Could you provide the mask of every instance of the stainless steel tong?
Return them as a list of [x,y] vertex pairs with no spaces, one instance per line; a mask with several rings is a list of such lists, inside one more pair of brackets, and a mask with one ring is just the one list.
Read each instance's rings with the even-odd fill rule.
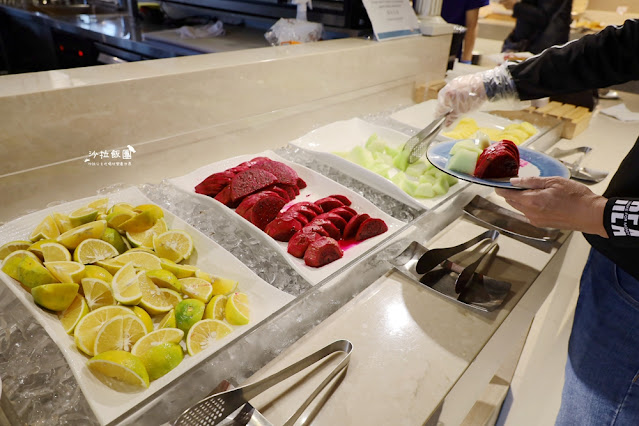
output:
[[424,274],[454,255],[459,253],[477,244],[484,240],[489,239],[493,242],[497,239],[500,233],[496,230],[488,230],[483,233],[462,244],[453,247],[428,250],[418,261],[416,267],[416,272],[419,274]]
[[443,126],[450,111],[441,116],[436,118],[422,130],[414,136],[409,139],[404,145],[403,154],[408,156],[408,163],[411,164],[417,161],[427,152],[428,148]]
[[210,426],[217,425],[253,398],[280,382],[314,364],[332,354],[338,352],[346,353],[341,361],[303,403],[300,407],[286,422],[283,426],[290,426],[294,424],[304,411],[328,383],[347,367],[354,346],[347,340],[338,340],[297,362],[268,377],[248,385],[207,397],[188,409],[178,417],[172,425],[177,426]]
[[[582,167],[581,164],[586,155],[591,152],[592,148],[587,146],[582,146],[564,150],[559,148],[554,148],[549,154],[564,164],[569,170],[571,174],[571,178],[587,182],[599,182],[606,178],[608,174],[608,172]],[[574,162],[570,163],[560,159],[575,154],[582,154]]]

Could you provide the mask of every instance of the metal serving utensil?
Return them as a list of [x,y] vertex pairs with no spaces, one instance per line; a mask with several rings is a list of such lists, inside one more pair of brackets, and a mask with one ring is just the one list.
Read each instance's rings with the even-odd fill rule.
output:
[[[587,146],[582,146],[564,150],[559,148],[555,148],[548,154],[557,159],[568,168],[571,174],[571,178],[587,182],[599,182],[606,178],[608,174],[608,172],[582,167],[581,164],[586,155],[592,151],[592,148]],[[562,160],[561,158],[579,153],[583,154],[572,163]]]
[[268,377],[248,385],[207,397],[188,409],[177,418],[173,424],[175,426],[210,426],[217,425],[253,398],[280,382],[314,364],[332,354],[338,352],[344,352],[345,356],[341,361],[302,404],[298,410],[287,420],[284,426],[290,426],[294,424],[304,411],[331,380],[346,368],[349,362],[353,347],[352,343],[347,340],[338,340],[299,361]]
[[453,247],[428,250],[418,261],[415,269],[418,274],[423,274],[431,270],[452,256],[461,252],[473,246],[486,239],[496,240],[499,235],[498,230],[488,230],[464,243]]
[[408,156],[408,163],[412,164],[419,160],[427,151],[429,146],[442,128],[450,111],[449,111],[442,116],[435,118],[432,122],[406,142],[403,149],[402,154]]
[[476,261],[467,266],[463,270],[459,275],[455,283],[455,293],[461,293],[467,286],[470,283],[477,268],[481,263],[487,254],[489,254],[496,246],[498,250],[498,246],[496,240],[492,240],[488,247],[481,254]]

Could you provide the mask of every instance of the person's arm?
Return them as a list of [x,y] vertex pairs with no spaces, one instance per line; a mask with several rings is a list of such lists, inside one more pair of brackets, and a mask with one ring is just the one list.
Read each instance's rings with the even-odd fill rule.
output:
[[479,9],[472,9],[466,11],[465,15],[466,19],[466,26],[467,30],[465,35],[463,48],[461,58],[462,61],[470,62],[472,59],[472,54],[476,40],[477,36],[478,28],[478,23]]
[[519,64],[508,67],[521,100],[535,99],[553,95],[605,87],[639,79],[639,56],[636,52],[639,48],[639,20],[627,20],[623,26],[608,26],[598,34],[586,36],[562,46],[555,46],[547,49],[542,53]]

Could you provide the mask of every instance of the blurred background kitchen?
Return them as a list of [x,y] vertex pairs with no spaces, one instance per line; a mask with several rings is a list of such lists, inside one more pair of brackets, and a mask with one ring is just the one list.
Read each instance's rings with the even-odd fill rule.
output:
[[[279,18],[295,18],[298,14],[299,4],[309,0],[173,0],[158,1],[118,0],[0,0],[0,73],[9,74],[68,68],[264,47],[271,43],[263,36]],[[371,25],[361,0],[314,0],[308,7],[307,20],[323,24],[321,39],[372,36]],[[495,0],[479,10],[477,34],[472,63],[476,65],[491,66],[504,58],[499,56],[504,41],[516,25],[511,10]],[[612,1],[602,0],[573,0],[570,39],[600,30],[605,25],[622,23],[625,19],[639,16],[639,0]],[[414,7],[423,20],[440,11],[442,0],[415,0]],[[450,51],[457,52],[463,40],[465,29],[457,26]],[[453,66],[454,56],[448,66]]]

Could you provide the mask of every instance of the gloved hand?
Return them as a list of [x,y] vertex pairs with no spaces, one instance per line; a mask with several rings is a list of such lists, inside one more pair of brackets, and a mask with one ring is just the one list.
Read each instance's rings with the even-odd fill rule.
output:
[[436,118],[450,111],[445,123],[447,127],[462,115],[477,110],[487,101],[495,102],[504,100],[515,104],[519,102],[515,84],[505,64],[493,69],[478,73],[461,76],[454,79],[441,89],[438,95],[438,103],[436,109]]

